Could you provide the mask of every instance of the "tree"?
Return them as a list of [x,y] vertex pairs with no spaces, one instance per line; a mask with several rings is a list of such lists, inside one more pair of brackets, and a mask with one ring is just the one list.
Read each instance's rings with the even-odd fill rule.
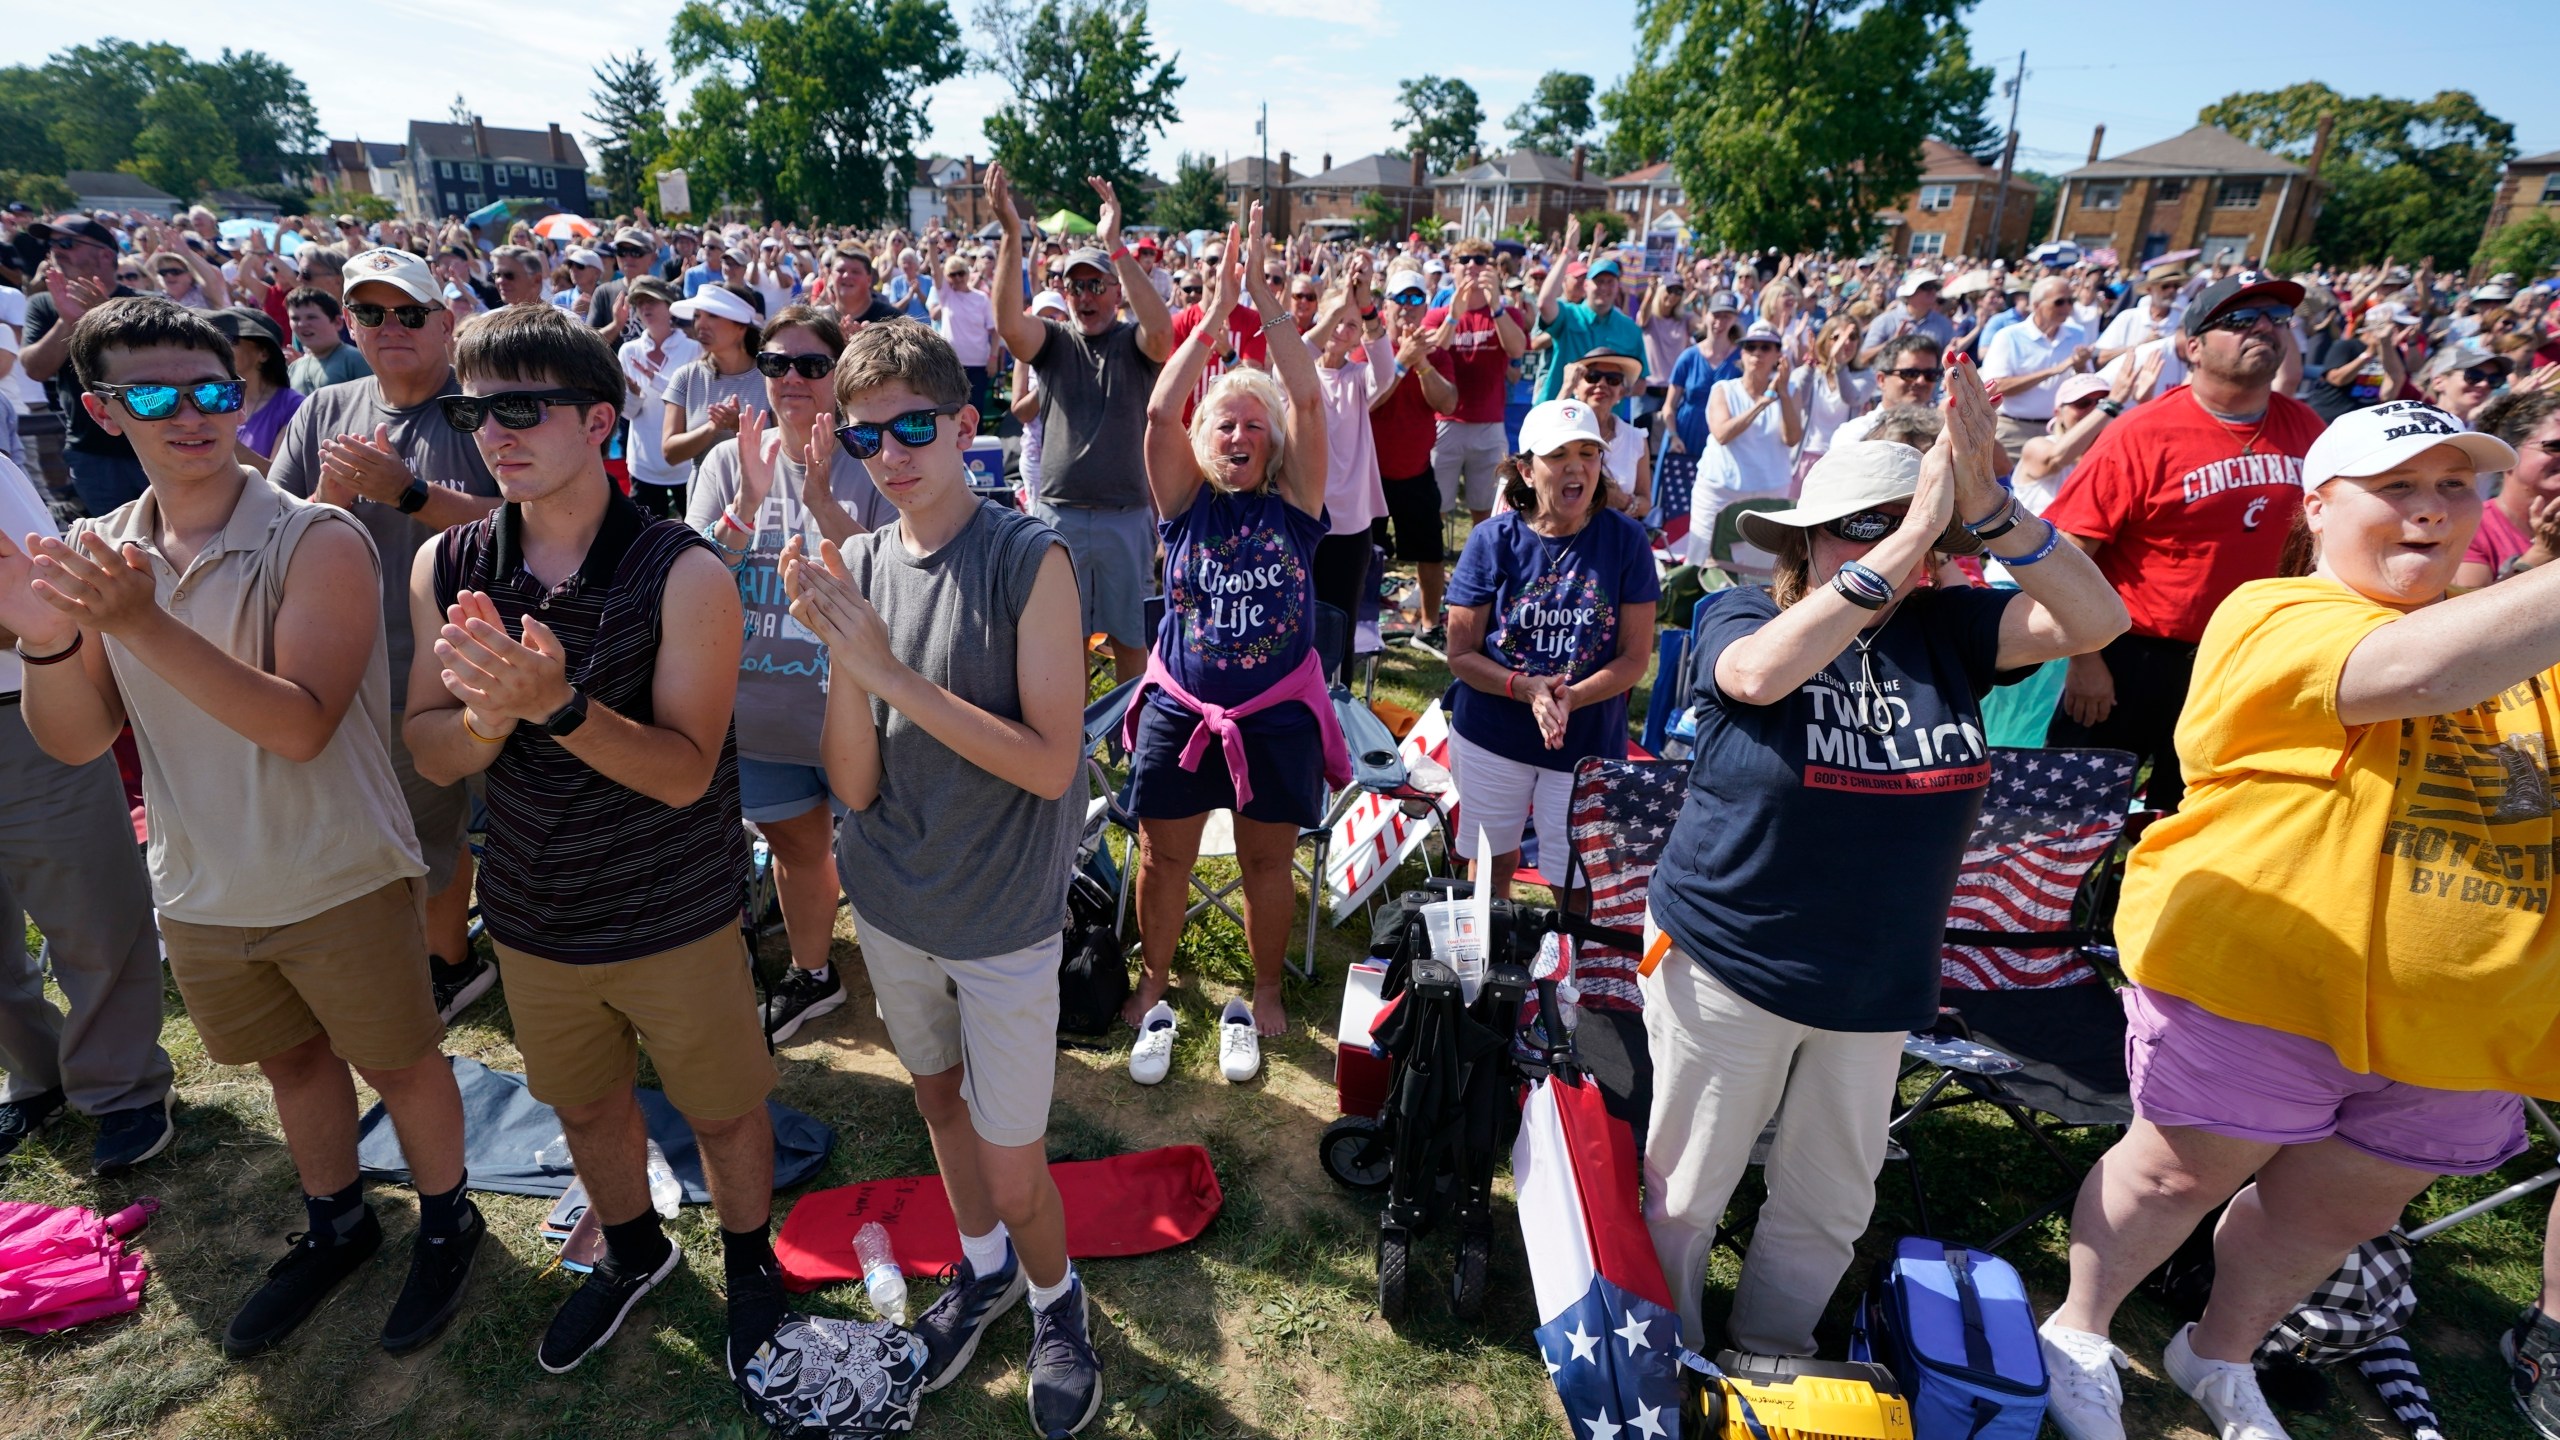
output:
[[1623,244],[1636,237],[1637,221],[1633,216],[1604,207],[1592,207],[1574,213],[1584,237],[1605,233],[1606,243],[1611,246]]
[[78,203],[78,195],[55,176],[15,170],[0,170],[0,203],[24,202],[37,212],[49,214],[74,208]]
[[201,87],[191,81],[179,80],[162,84],[142,102],[140,117],[144,125],[134,139],[134,157],[118,167],[183,200],[193,200],[215,186],[236,186],[244,181],[236,162],[231,134]]
[[590,94],[594,107],[584,116],[601,130],[592,136],[598,151],[597,177],[609,189],[616,210],[647,203],[653,197],[652,168],[667,146],[664,90],[655,61],[640,49],[625,57],[610,55],[593,70],[598,87]]
[[2511,272],[2527,280],[2560,267],[2560,217],[2539,210],[2490,234],[2481,243],[2474,257],[2474,269],[2488,273]]
[[1462,79],[1426,75],[1400,83],[1398,95],[1398,110],[1394,123],[1410,149],[1423,153],[1427,169],[1440,173],[1455,171],[1479,148],[1479,134],[1485,119],[1476,90]]
[[1551,70],[1539,79],[1529,101],[1516,108],[1505,122],[1512,131],[1511,147],[1560,156],[1586,141],[1594,127],[1592,105],[1595,83],[1590,76]]
[[289,174],[309,170],[325,142],[315,108],[303,83],[290,67],[258,51],[235,52],[226,48],[217,61],[193,63],[190,78],[201,88],[231,136],[233,154],[240,173],[260,183],[284,182]]
[[2013,171],[2015,177],[2030,182],[2035,188],[2035,200],[2027,232],[2030,248],[2051,232],[2058,205],[2061,183],[2059,177],[2037,170],[2018,168]]
[[[150,139],[153,171],[208,169],[211,156],[229,156],[230,181],[276,182],[307,163],[320,144],[320,129],[307,90],[293,70],[261,52],[225,50],[217,60],[200,61],[174,45],[107,39],[57,52],[40,67],[13,66],[0,71],[0,153],[24,170],[112,170],[142,166],[142,139],[158,115],[162,129]],[[152,109],[155,98],[172,86],[186,87]],[[200,125],[211,133],[181,135],[177,130]],[[181,164],[174,158],[182,153],[201,157]]]
[[1972,65],[1961,19],[1963,0],[1639,0],[1637,55],[1631,74],[1602,103],[1619,130],[1612,142],[1670,157],[1699,229],[1714,243],[1744,248],[1864,250],[1877,232],[1876,214],[1911,191],[1920,175],[1920,141],[1981,113],[1990,90],[1991,72]]
[[23,173],[60,175],[66,168],[60,147],[51,136],[52,104],[52,80],[44,70],[24,65],[0,66],[0,154]]
[[1234,218],[1225,198],[1224,179],[1213,156],[1187,153],[1178,156],[1172,181],[1154,196],[1148,215],[1152,222],[1177,235],[1197,230],[1223,230]]
[[1137,195],[1147,179],[1140,166],[1151,138],[1177,120],[1175,97],[1183,82],[1172,56],[1159,60],[1142,0],[1029,0],[986,0],[977,13],[977,26],[990,42],[981,67],[1008,80],[1013,98],[985,121],[985,136],[1020,194],[1042,212],[1059,206],[1080,210],[1093,202],[1087,176],[1107,179],[1124,195]]
[[2323,115],[2336,118],[2319,179],[2327,192],[2313,231],[2312,246],[2326,262],[2354,264],[2395,255],[2440,257],[2450,265],[2478,244],[2502,166],[2515,152],[2513,126],[2487,113],[2469,92],[2448,89],[2423,102],[2380,96],[2348,98],[2319,82],[2302,82],[2279,91],[2235,93],[2204,108],[2199,117],[2259,147],[2307,160]]
[[93,45],[77,46],[51,56],[44,67],[49,79],[50,134],[68,170],[112,171],[135,157],[136,140],[144,126],[143,104],[161,84],[182,77],[189,64],[185,51],[168,44],[142,45],[111,37]]
[[759,204],[768,218],[867,224],[901,213],[915,172],[914,148],[926,130],[923,100],[930,87],[960,73],[963,62],[957,24],[942,0],[689,0],[675,16],[670,42],[674,74],[700,77],[673,137],[673,155],[684,162],[698,195]]
[[448,109],[448,123],[467,127],[475,116],[464,95],[458,90]]

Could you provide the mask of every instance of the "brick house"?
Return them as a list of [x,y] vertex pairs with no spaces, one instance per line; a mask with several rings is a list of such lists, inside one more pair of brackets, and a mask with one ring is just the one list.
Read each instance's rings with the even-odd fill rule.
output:
[[1650,164],[1604,181],[1607,207],[1634,220],[1638,235],[1657,232],[1677,233],[1687,222],[1687,208],[1676,176],[1667,160]]
[[[1999,180],[1998,170],[1933,137],[1922,142],[1923,169],[1916,190],[1897,206],[1879,214],[1893,229],[1894,248],[1914,258],[2021,256],[2032,242],[2032,222],[2036,199],[2035,183],[2012,174],[2005,205],[1998,202]],[[2000,236],[1995,246],[1992,231],[1994,211],[1999,211]]]
[[2125,263],[2139,263],[2169,251],[2199,249],[2205,261],[2271,255],[2308,241],[2321,199],[2315,171],[2245,142],[2216,126],[2200,125],[2178,136],[2064,174],[2051,238],[2072,240],[2086,250],[2111,247]]
[[585,159],[576,139],[552,122],[547,132],[488,127],[475,115],[469,124],[410,121],[407,150],[422,219],[465,215],[499,199],[538,200],[566,212],[585,214],[590,208]]
[[1291,211],[1299,225],[1328,220],[1362,221],[1368,215],[1367,197],[1380,194],[1400,209],[1408,226],[1433,212],[1431,184],[1419,156],[1401,159],[1378,152],[1334,167],[1330,154],[1323,156],[1320,172],[1289,183]]
[[907,224],[910,231],[920,234],[937,221],[946,229],[970,235],[988,223],[992,215],[986,206],[984,186],[985,167],[972,156],[958,157],[936,154],[916,161],[915,179],[910,185]]
[[1572,213],[1604,205],[1609,192],[1602,182],[1585,174],[1586,152],[1579,146],[1571,160],[1522,149],[1431,180],[1436,200],[1435,213],[1465,236],[1490,239],[1525,223],[1546,234],[1560,234]]
[[2493,200],[2484,234],[2492,234],[2539,211],[2560,217],[2560,150],[2508,161]]

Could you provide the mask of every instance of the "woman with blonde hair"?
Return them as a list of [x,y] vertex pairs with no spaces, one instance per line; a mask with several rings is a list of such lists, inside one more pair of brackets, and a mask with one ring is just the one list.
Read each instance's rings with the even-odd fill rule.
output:
[[1183,413],[1224,332],[1207,325],[1193,332],[1164,367],[1149,400],[1145,463],[1164,548],[1164,617],[1123,726],[1131,751],[1130,806],[1138,815],[1141,847],[1138,900],[1145,973],[1123,1016],[1141,1032],[1130,1059],[1133,1079],[1153,1085],[1169,1068],[1176,1019],[1166,997],[1173,955],[1186,919],[1189,879],[1211,811],[1231,811],[1255,981],[1251,1002],[1231,1001],[1220,1025],[1222,1070],[1231,1081],[1249,1080],[1260,1066],[1258,1038],[1286,1030],[1282,978],[1294,901],[1290,860],[1299,832],[1320,820],[1327,781],[1347,782],[1350,765],[1315,653],[1315,552],[1326,535],[1327,410],[1314,358],[1256,264],[1265,249],[1258,205],[1244,245],[1232,226],[1207,314],[1228,315],[1246,290],[1263,322],[1272,371],[1240,367],[1218,377],[1186,426]]
[[1833,433],[1845,422],[1865,412],[1877,397],[1871,374],[1855,365],[1862,329],[1845,314],[1826,321],[1812,343],[1810,359],[1796,368],[1791,380],[1802,416],[1802,434],[1789,488],[1799,494],[1805,476],[1831,446]]

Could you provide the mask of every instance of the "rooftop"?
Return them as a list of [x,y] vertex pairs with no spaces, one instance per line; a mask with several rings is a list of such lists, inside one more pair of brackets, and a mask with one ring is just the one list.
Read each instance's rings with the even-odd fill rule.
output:
[[1409,188],[1411,184],[1411,159],[1376,153],[1350,161],[1318,174],[1293,180],[1293,187],[1364,188]]
[[[1470,168],[1432,178],[1433,186],[1497,182],[1564,185],[1574,184],[1572,162],[1568,159],[1524,149],[1486,160]],[[1606,183],[1586,170],[1580,185],[1599,188]]]
[[104,199],[125,198],[174,202],[174,197],[137,176],[121,172],[71,171],[64,176],[64,184],[77,194],[87,199]]
[[428,159],[483,159],[584,168],[587,163],[575,137],[563,131],[559,135],[563,155],[555,159],[552,149],[552,130],[523,130],[481,125],[479,131],[487,147],[485,152],[475,150],[473,127],[448,122],[410,121],[410,142]]
[[2067,172],[2064,179],[2096,179],[2148,176],[2186,176],[2227,174],[2262,175],[2307,175],[2306,168],[2284,157],[2251,145],[2217,126],[2201,125],[2175,137]]
[[[1923,172],[1919,179],[1925,183],[1966,182],[1997,183],[1997,168],[1985,164],[1969,154],[1934,138],[1926,138],[1922,144]],[[2009,182],[2012,189],[2034,190],[2033,183],[2013,173]]]

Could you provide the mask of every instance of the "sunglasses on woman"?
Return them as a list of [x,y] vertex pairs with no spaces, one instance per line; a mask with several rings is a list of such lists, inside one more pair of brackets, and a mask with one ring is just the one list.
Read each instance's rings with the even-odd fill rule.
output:
[[793,371],[806,380],[817,380],[830,375],[837,364],[835,357],[820,353],[793,354],[776,351],[763,351],[756,355],[754,363],[758,372],[768,379],[779,379]]
[[1872,543],[1884,539],[1898,529],[1902,516],[1875,510],[1866,510],[1825,522],[1823,528],[1836,538],[1853,543]]
[[344,306],[345,313],[360,326],[368,329],[381,327],[387,318],[395,318],[404,329],[414,330],[423,328],[429,315],[443,307],[420,304],[414,304],[391,307],[369,302],[351,302]]
[[955,414],[964,407],[959,402],[901,413],[885,422],[857,421],[837,427],[835,432],[844,449],[856,459],[869,460],[881,453],[883,433],[894,436],[903,448],[916,449],[932,444],[938,436],[938,418]]
[[1623,387],[1626,382],[1625,376],[1617,369],[1596,369],[1585,372],[1582,378],[1584,383],[1601,385],[1616,388]]
[[543,422],[546,409],[553,406],[582,407],[606,402],[587,392],[569,389],[557,389],[483,396],[453,395],[439,397],[439,405],[450,428],[467,433],[479,431],[487,419],[495,418],[503,429],[519,431],[535,428]]
[[137,420],[160,421],[174,417],[183,401],[202,415],[234,414],[245,404],[245,380],[199,381],[188,385],[95,383],[88,387],[89,393],[117,400],[128,415]]

